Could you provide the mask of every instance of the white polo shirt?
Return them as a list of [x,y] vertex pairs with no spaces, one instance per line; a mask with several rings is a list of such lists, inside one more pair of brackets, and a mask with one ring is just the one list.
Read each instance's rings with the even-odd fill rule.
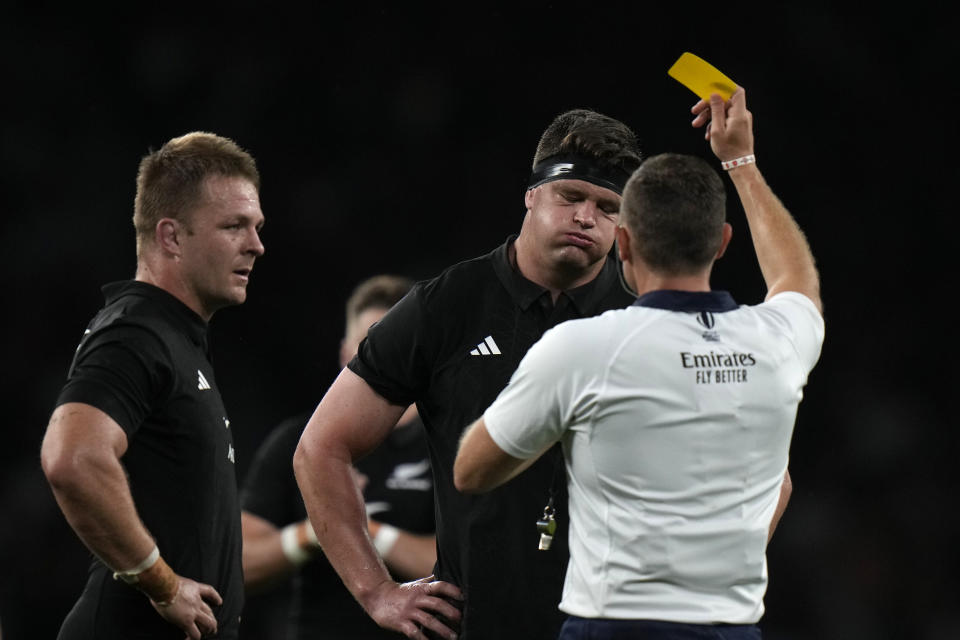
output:
[[563,442],[570,496],[570,558],[560,609],[569,614],[587,618],[650,619],[694,623],[755,623],[761,618],[767,581],[766,540],[785,470],[797,410],[808,375],[819,357],[824,335],[823,318],[809,298],[794,292],[784,292],[760,305],[739,307],[726,292],[655,291],[641,297],[635,305],[588,319],[568,321],[548,331],[528,352],[509,383],[483,417],[491,437],[508,455],[529,459],[555,440]]

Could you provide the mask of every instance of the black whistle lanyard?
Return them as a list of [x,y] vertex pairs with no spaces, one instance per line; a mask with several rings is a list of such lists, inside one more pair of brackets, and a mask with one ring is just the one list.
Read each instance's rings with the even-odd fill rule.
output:
[[[557,528],[555,498],[560,489],[559,482],[565,482],[565,479],[562,450],[555,450],[553,454],[553,472],[551,482],[548,491],[548,500],[541,517],[536,524],[540,537],[538,549],[542,551],[549,551]],[[559,449],[559,445],[554,448]]]

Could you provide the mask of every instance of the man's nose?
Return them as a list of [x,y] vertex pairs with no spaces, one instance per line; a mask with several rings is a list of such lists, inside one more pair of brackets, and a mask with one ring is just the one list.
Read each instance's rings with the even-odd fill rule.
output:
[[578,205],[574,218],[574,221],[584,227],[591,227],[595,226],[597,218],[601,213],[596,203],[589,200],[585,200]]
[[259,257],[265,253],[265,248],[260,238],[259,233],[256,229],[252,229],[250,235],[250,243],[248,251]]

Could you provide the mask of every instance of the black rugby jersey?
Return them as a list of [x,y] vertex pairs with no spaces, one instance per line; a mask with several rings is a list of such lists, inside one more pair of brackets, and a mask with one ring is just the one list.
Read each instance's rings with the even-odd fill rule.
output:
[[[371,518],[413,533],[424,535],[434,533],[433,487],[422,422],[417,419],[393,430],[388,438],[354,466],[368,478],[363,494]],[[286,636],[291,639],[378,640],[403,636],[379,627],[352,596],[328,561],[321,555],[300,567],[294,578],[294,586],[289,615],[291,628]],[[240,493],[243,510],[267,520],[279,528],[306,518],[307,514],[293,471],[292,459],[302,432],[313,412],[311,411],[280,423],[266,438],[255,456]]]
[[[123,428],[129,445],[122,459],[138,514],[156,541],[162,556],[177,574],[213,586],[223,598],[223,606],[212,606],[218,622],[218,638],[235,638],[243,603],[240,521],[232,434],[209,358],[206,323],[182,302],[164,290],[144,282],[128,281],[105,285],[106,305],[88,325],[56,404],[79,402],[101,409]],[[94,557],[85,591],[65,622],[61,638],[182,638],[184,634],[160,617],[143,594],[130,585],[112,579],[112,572]]]
[[[609,258],[595,281],[561,294],[553,305],[549,291],[525,279],[510,262],[512,237],[490,254],[452,266],[434,279],[419,283],[372,328],[348,366],[384,398],[400,406],[416,401],[426,432],[435,483],[438,554],[437,578],[457,584],[465,594],[460,639],[517,638],[557,638],[564,616],[558,609],[568,557],[566,489],[558,446],[517,477],[486,495],[464,495],[453,484],[453,465],[462,431],[480,416],[505,386],[527,350],[551,327],[569,319],[593,316],[610,309],[627,307],[634,299],[621,286],[616,262]],[[553,486],[559,527],[550,551],[539,551],[536,522],[542,515]]]

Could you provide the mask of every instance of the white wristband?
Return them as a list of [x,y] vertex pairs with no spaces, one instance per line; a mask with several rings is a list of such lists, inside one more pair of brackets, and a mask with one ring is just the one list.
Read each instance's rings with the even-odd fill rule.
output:
[[139,580],[138,575],[149,569],[156,563],[160,556],[158,547],[156,545],[148,556],[140,563],[132,569],[121,571],[115,571],[112,576],[115,580],[119,579],[129,584],[136,584]]
[[381,524],[372,540],[374,545],[381,557],[385,558],[393,548],[399,536],[399,530],[392,526],[385,524]]
[[755,163],[756,159],[754,154],[750,154],[745,156],[728,161],[722,161],[721,165],[724,170],[728,171],[733,168],[747,164]]
[[284,555],[293,565],[298,566],[309,560],[311,556],[309,552],[300,546],[297,534],[297,529],[300,523],[298,522],[285,526],[281,531],[281,544]]

